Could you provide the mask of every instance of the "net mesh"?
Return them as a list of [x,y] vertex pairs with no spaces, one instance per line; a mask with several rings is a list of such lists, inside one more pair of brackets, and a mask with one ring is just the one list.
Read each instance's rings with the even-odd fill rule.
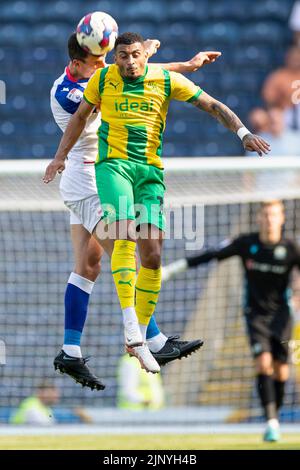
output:
[[[102,393],[96,393],[80,387],[67,377],[56,375],[51,362],[62,344],[64,316],[63,299],[67,280],[73,266],[69,229],[69,214],[64,208],[58,193],[58,181],[47,187],[41,181],[42,172],[27,171],[16,174],[10,171],[1,171],[0,178],[0,337],[6,345],[6,365],[1,365],[0,420],[5,421],[10,410],[19,404],[20,400],[32,394],[39,383],[46,378],[53,380],[61,389],[63,406],[70,408],[80,405],[96,408],[103,407],[114,407],[116,403],[118,362],[123,352],[123,333],[120,311],[107,257],[103,259],[101,277],[96,284],[91,299],[88,318],[81,345],[84,353],[93,356],[91,367],[108,386]],[[178,333],[185,339],[202,338],[205,342],[203,349],[187,359],[176,361],[161,370],[168,406],[213,410],[215,419],[231,421],[258,419],[260,411],[254,384],[254,371],[247,340],[242,312],[242,273],[238,259],[231,259],[218,264],[214,263],[178,275],[176,279],[164,284],[156,311],[156,316],[162,331],[168,335]],[[176,163],[166,173],[167,191],[166,204],[169,211],[175,207],[193,208],[193,223],[197,229],[195,207],[199,206],[204,229],[200,242],[204,247],[213,246],[226,238],[255,229],[256,212],[259,201],[268,198],[283,198],[286,209],[285,235],[299,241],[300,195],[300,171],[297,166],[284,169],[271,167],[260,171],[235,167],[228,172],[224,158],[217,169],[186,168],[182,171],[176,170]],[[174,230],[184,224],[183,218],[169,217],[173,230],[164,245],[163,264],[169,263],[184,256],[187,242],[184,235],[179,238],[174,237]],[[299,420],[297,389],[299,378],[298,366],[293,364],[284,411],[288,420]],[[182,413],[182,421],[189,415]]]

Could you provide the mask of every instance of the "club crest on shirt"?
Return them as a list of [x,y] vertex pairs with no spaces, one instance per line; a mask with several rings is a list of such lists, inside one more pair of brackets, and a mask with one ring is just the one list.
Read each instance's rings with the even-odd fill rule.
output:
[[277,259],[283,259],[285,258],[287,254],[287,250],[286,247],[282,246],[279,246],[275,248],[274,253],[274,258]]
[[68,93],[67,98],[70,100],[76,103],[82,102],[81,101],[83,97],[83,92],[80,90],[76,88],[74,88]]
[[153,89],[151,90],[157,91],[155,92],[159,92],[160,87],[159,87],[158,83],[157,83],[154,81],[149,81],[148,84],[149,87]]

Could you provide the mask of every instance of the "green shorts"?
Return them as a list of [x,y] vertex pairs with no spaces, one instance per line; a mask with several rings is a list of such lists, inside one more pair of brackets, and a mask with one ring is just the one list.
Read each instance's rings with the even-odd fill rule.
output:
[[95,165],[96,181],[97,188],[103,211],[103,219],[109,224],[122,220],[136,220],[136,226],[143,224],[153,224],[161,230],[165,232],[165,217],[163,208],[165,188],[163,170],[151,165],[136,163],[121,159],[106,160]]

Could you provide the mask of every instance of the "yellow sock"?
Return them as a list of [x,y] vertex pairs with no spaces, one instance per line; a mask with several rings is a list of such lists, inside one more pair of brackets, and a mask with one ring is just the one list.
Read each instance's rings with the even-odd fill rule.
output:
[[141,266],[137,277],[136,284],[136,313],[140,324],[144,325],[148,325],[151,317],[154,312],[158,299],[160,291],[161,285],[161,268],[155,270],[146,268]]
[[121,307],[123,309],[130,307],[134,307],[136,272],[135,250],[136,246],[135,242],[127,240],[116,240],[114,243],[114,247],[111,259],[111,269]]

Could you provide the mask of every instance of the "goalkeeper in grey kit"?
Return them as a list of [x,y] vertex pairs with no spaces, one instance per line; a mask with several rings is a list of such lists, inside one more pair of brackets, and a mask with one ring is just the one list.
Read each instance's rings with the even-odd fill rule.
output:
[[242,263],[246,281],[244,310],[248,334],[255,363],[257,379],[258,392],[267,422],[266,430],[264,436],[264,441],[277,441],[280,437],[278,417],[278,412],[283,402],[285,384],[288,378],[289,371],[288,362],[288,343],[291,338],[292,320],[289,302],[289,289],[291,274],[294,267],[300,268],[300,250],[293,241],[282,237],[282,228],[284,221],[284,207],[281,201],[274,200],[262,203],[258,216],[259,232],[242,235],[216,249],[204,251],[198,255],[178,260],[163,268],[162,277],[163,281],[167,281],[172,278],[178,273],[208,262],[214,259],[220,261],[233,256],[240,256]]

